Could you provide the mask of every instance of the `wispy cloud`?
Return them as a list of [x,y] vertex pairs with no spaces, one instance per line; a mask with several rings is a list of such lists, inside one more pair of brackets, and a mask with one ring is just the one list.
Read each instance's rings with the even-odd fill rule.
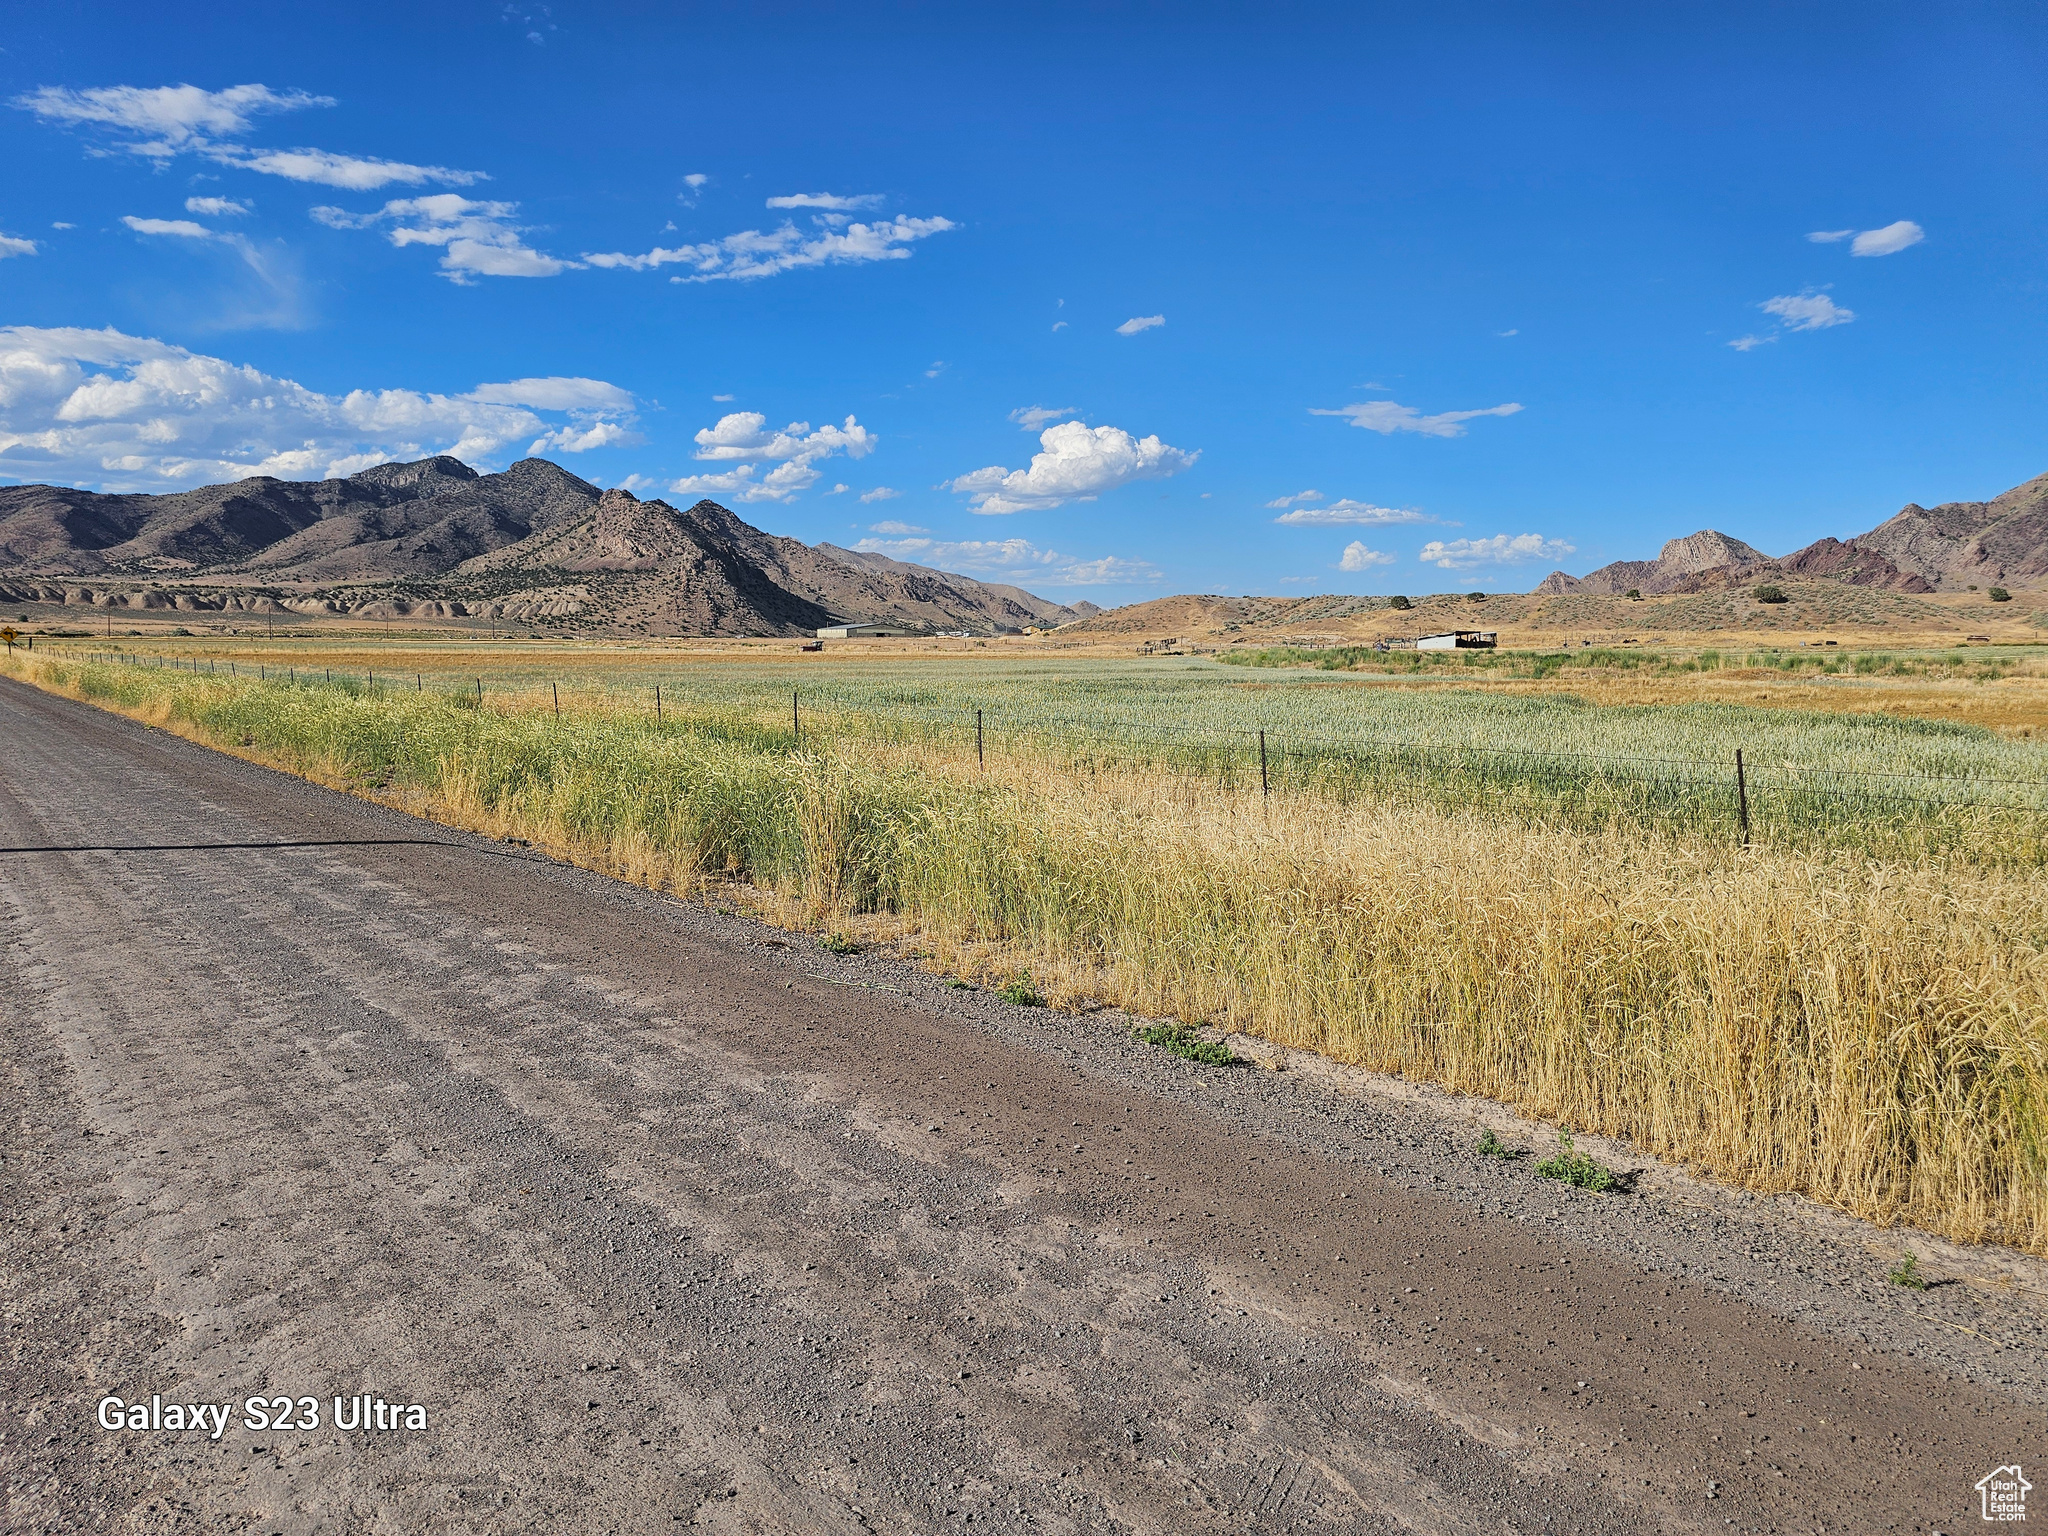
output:
[[909,258],[911,243],[958,227],[949,219],[899,217],[891,220],[806,232],[788,223],[773,231],[747,230],[716,241],[671,248],[658,247],[646,253],[586,253],[583,259],[591,267],[645,271],[678,264],[692,269],[688,276],[672,276],[673,283],[760,279],[800,268]]
[[1423,546],[1417,558],[1422,562],[1451,570],[1468,570],[1535,561],[1554,562],[1574,552],[1574,546],[1564,541],[1530,533],[1517,536],[1500,535],[1474,540],[1431,541]]
[[1857,257],[1878,257],[1897,253],[1924,241],[1925,233],[1921,226],[1911,220],[1900,220],[1884,227],[1863,232],[1857,235],[1851,245],[1851,255]]
[[1837,305],[1825,292],[1809,290],[1798,295],[1780,296],[1764,301],[1757,307],[1778,318],[1785,329],[1799,332],[1819,330],[1852,322],[1856,317],[1854,311]]
[[148,235],[171,236],[198,239],[212,239],[215,233],[203,225],[187,220],[171,220],[123,216],[121,222],[135,232]]
[[1388,508],[1344,498],[1320,507],[1300,507],[1273,520],[1279,525],[1316,527],[1337,526],[1385,526],[1435,522],[1439,520],[1413,508]]
[[1145,317],[1133,317],[1115,328],[1117,334],[1127,336],[1134,335],[1146,330],[1165,325],[1165,318],[1162,314]]
[[849,415],[842,426],[828,425],[813,431],[808,422],[794,422],[779,430],[770,430],[762,413],[730,413],[713,426],[696,432],[697,460],[736,465],[730,470],[679,478],[670,485],[671,492],[686,495],[723,495],[745,502],[787,502],[822,478],[815,464],[842,454],[856,460],[872,452],[879,439]]
[[1026,429],[1033,431],[1041,430],[1048,423],[1081,414],[1072,407],[1051,408],[1035,405],[1030,407],[1019,408],[1009,413],[1008,419]]
[[455,193],[389,201],[375,212],[359,215],[326,205],[309,210],[313,219],[336,229],[356,229],[389,223],[387,237],[394,246],[422,245],[442,248],[441,273],[458,284],[473,283],[478,276],[550,277],[581,264],[534,250],[524,243],[522,227],[511,222],[519,205],[509,202],[471,200]]
[[1070,420],[1048,427],[1040,434],[1041,450],[1026,469],[1014,470],[992,465],[949,481],[949,489],[969,496],[975,512],[996,514],[1055,507],[1074,500],[1093,500],[1103,492],[1136,480],[1168,477],[1192,466],[1199,455],[1166,445],[1154,434],[1140,440],[1115,426],[1090,427]]
[[1852,228],[1832,231],[1817,231],[1809,233],[1806,238],[1809,242],[1822,244],[1835,243],[1848,239],[1857,233]]
[[858,498],[861,503],[866,504],[900,498],[903,493],[897,489],[885,486],[879,486],[863,494]]
[[806,193],[777,196],[766,199],[765,206],[777,210],[814,209],[837,212],[853,212],[880,206],[885,200],[881,194],[866,194],[847,196],[822,193]]
[[1309,489],[1290,496],[1284,496],[1270,501],[1265,504],[1268,509],[1284,509],[1297,504],[1323,500],[1323,494],[1319,490]]
[[924,527],[895,520],[885,520],[871,525],[869,531],[876,534],[893,535],[916,535],[927,534],[930,530]]
[[186,198],[184,205],[186,211],[203,216],[220,217],[247,215],[251,210],[250,204],[231,198],[208,196],[195,196]]
[[1077,561],[1050,549],[1043,549],[1022,538],[986,541],[944,541],[921,537],[862,539],[855,549],[885,554],[892,558],[984,578],[1003,578],[1042,587],[1148,584],[1159,580],[1160,572],[1149,562],[1113,556]]
[[703,173],[691,173],[683,176],[684,190],[677,194],[677,200],[688,208],[696,206],[701,191],[710,182],[710,177]]
[[[533,386],[562,382],[521,380],[449,395],[405,389],[360,388],[329,396],[251,367],[113,330],[15,327],[0,330],[0,452],[10,477],[125,491],[158,491],[266,474],[294,480],[344,475],[377,463],[444,452],[487,467],[556,426],[535,406],[506,402],[507,398],[559,398]],[[600,381],[584,380],[583,400],[632,403],[630,394]]]
[[1465,435],[1465,423],[1478,418],[1510,416],[1524,410],[1520,403],[1508,403],[1488,408],[1425,414],[1414,408],[1391,401],[1360,402],[1333,409],[1311,408],[1310,414],[1347,418],[1354,426],[1386,435],[1405,432],[1440,438],[1453,438]]
[[1395,564],[1396,557],[1390,554],[1373,550],[1361,541],[1354,540],[1346,546],[1339,563],[1339,569],[1348,572],[1364,571],[1375,566]]
[[1775,343],[1779,339],[1775,336],[1758,336],[1751,333],[1727,342],[1727,346],[1740,352],[1747,352],[1763,345]]
[[195,153],[222,164],[253,172],[358,191],[393,185],[468,185],[487,178],[480,172],[341,154],[317,148],[256,149],[234,142],[252,132],[257,116],[335,105],[334,99],[297,90],[279,91],[260,84],[245,84],[214,93],[189,85],[149,88],[122,86],[77,90],[48,86],[14,98],[14,105],[46,121],[103,130],[119,149],[163,163],[180,154]]

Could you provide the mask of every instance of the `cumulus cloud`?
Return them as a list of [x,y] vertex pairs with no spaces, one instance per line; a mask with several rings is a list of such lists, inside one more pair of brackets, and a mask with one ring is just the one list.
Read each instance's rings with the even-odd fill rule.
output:
[[837,212],[852,212],[880,206],[885,199],[879,194],[868,194],[849,196],[818,193],[777,196],[766,199],[765,206],[778,210],[813,209]]
[[[38,247],[35,241],[24,238],[0,235],[0,259],[21,256],[31,256],[38,253]],[[68,227],[59,225],[54,227]]]
[[1574,547],[1567,542],[1530,533],[1517,536],[1497,535],[1482,539],[1460,539],[1448,541],[1431,541],[1423,546],[1418,557],[1421,562],[1450,570],[1467,570],[1536,561],[1553,563],[1574,552]]
[[1277,498],[1265,504],[1268,509],[1284,509],[1296,504],[1322,500],[1324,495],[1319,490],[1309,489],[1291,496]]
[[1394,564],[1396,557],[1390,554],[1373,550],[1361,541],[1354,540],[1346,546],[1339,563],[1339,569],[1348,572],[1360,572],[1376,566]]
[[851,222],[842,227],[803,232],[790,222],[773,231],[747,230],[716,241],[670,248],[657,247],[647,253],[586,253],[582,261],[592,267],[645,271],[676,264],[690,268],[689,274],[671,277],[675,283],[758,279],[805,267],[909,258],[911,243],[958,227],[944,217],[922,218],[901,217],[872,223]]
[[944,541],[921,537],[863,539],[854,548],[879,553],[904,561],[980,577],[1026,582],[1035,587],[1121,585],[1157,582],[1161,573],[1148,562],[1112,556],[1078,561],[1052,550],[1042,549],[1022,538],[984,541]]
[[1438,521],[1415,508],[1389,508],[1343,498],[1321,507],[1299,507],[1275,519],[1276,524],[1291,526],[1383,526],[1432,522]]
[[206,197],[194,196],[186,199],[184,206],[187,212],[205,216],[220,217],[246,215],[251,211],[250,205],[239,200],[221,197]]
[[49,86],[14,98],[14,105],[50,122],[99,128],[107,132],[120,147],[163,164],[178,154],[197,153],[218,163],[260,173],[354,190],[372,190],[386,185],[469,184],[486,178],[483,173],[339,154],[315,148],[281,150],[255,149],[233,142],[251,132],[257,115],[333,106],[334,99],[297,90],[279,92],[261,84],[245,84],[214,93],[189,85],[149,88],[123,86],[76,90]]
[[1884,227],[1863,232],[1857,235],[1851,244],[1851,255],[1857,257],[1875,257],[1897,253],[1921,242],[1925,237],[1923,228],[1911,220],[1900,220]]
[[1027,469],[1013,470],[993,465],[949,481],[949,489],[970,496],[974,512],[995,514],[1054,507],[1075,500],[1093,500],[1103,492],[1139,479],[1163,478],[1191,467],[1199,455],[1166,445],[1154,434],[1138,440],[1119,428],[1107,426],[1092,428],[1073,420],[1048,427],[1040,435],[1041,449]]
[[579,453],[602,447],[635,445],[644,441],[644,436],[619,423],[599,420],[586,425],[570,424],[538,438],[527,449],[529,457],[553,451]]
[[724,496],[746,502],[787,501],[822,478],[815,464],[839,455],[858,460],[871,452],[880,440],[849,415],[842,426],[827,425],[814,431],[808,422],[794,422],[781,429],[769,430],[761,412],[729,413],[711,427],[696,432],[696,459],[736,465],[732,470],[681,477],[671,484],[670,491],[681,495]]
[[1856,317],[1853,311],[1837,305],[1823,292],[1810,290],[1797,295],[1775,297],[1759,304],[1760,309],[1779,318],[1781,324],[1789,331],[1813,331],[1852,322]]
[[582,264],[535,251],[524,243],[522,227],[511,222],[518,205],[510,202],[472,200],[454,192],[386,202],[378,211],[358,215],[328,205],[309,210],[315,220],[336,229],[359,229],[390,223],[386,236],[394,246],[422,245],[442,248],[441,273],[457,284],[470,284],[479,276],[549,277]]
[[1504,417],[1520,412],[1524,407],[1518,403],[1508,403],[1489,408],[1446,412],[1425,415],[1415,408],[1390,401],[1354,403],[1334,409],[1311,408],[1310,414],[1345,417],[1355,426],[1385,435],[1406,431],[1437,438],[1452,438],[1465,435],[1465,422],[1482,417]]
[[899,490],[885,486],[880,486],[862,494],[858,499],[863,504],[869,504],[890,499],[896,499],[901,497],[903,493]]
[[869,532],[888,535],[915,535],[928,533],[930,529],[895,520],[886,520],[870,525]]
[[1048,423],[1080,414],[1071,407],[1051,408],[1035,405],[1011,411],[1008,419],[1031,431],[1039,431]]
[[[0,479],[90,485],[112,491],[162,491],[259,475],[304,479],[343,475],[375,463],[445,452],[487,468],[557,426],[529,406],[501,403],[507,390],[523,396],[522,381],[451,395],[403,389],[357,389],[341,395],[323,394],[250,367],[109,329],[15,327],[0,329]],[[587,435],[601,421],[589,417],[574,426]]]
[[1163,314],[1146,317],[1133,317],[1115,328],[1117,334],[1128,336],[1137,334],[1151,328],[1163,326],[1165,322]]

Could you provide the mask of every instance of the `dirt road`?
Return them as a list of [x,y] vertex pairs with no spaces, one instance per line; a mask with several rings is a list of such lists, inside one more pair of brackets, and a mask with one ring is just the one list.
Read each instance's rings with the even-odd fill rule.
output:
[[[766,929],[362,804],[83,707],[0,682],[0,846],[0,868],[0,1110],[8,1531],[755,1531],[1342,1532],[1957,1531],[1978,1525],[1978,1478],[2039,1454],[2041,1384],[2001,1349],[1945,1364],[1921,1346],[1937,1322],[1996,1344],[2025,1314],[1900,1314],[1882,1285],[1821,1273],[1750,1301],[1694,1279],[1670,1202],[1581,1195],[1487,1162],[1422,1109],[1330,1093],[1302,1073],[1195,1067],[1136,1044],[1113,1015],[1073,1019],[952,990],[895,959],[829,956]],[[334,1398],[419,1405],[426,1428],[336,1429]],[[314,1399],[318,1428],[254,1429],[242,1408],[251,1395]],[[222,1431],[162,1427],[185,1405],[232,1405]],[[147,1428],[102,1428],[141,1402]]]

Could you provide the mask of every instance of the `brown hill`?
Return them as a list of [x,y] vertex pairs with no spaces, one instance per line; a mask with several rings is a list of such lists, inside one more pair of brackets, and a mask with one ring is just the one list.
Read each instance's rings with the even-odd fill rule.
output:
[[1851,541],[1857,546],[1884,554],[1901,570],[1921,577],[1941,590],[1998,585],[2033,587],[2048,579],[2048,475],[2042,475],[1987,502],[1948,503],[1929,509],[1910,503],[1881,526]]
[[299,483],[263,477],[171,495],[110,495],[50,486],[0,487],[0,576],[92,578],[102,591],[49,582],[0,581],[0,591],[30,600],[95,601],[114,595],[123,605],[245,609],[260,600],[300,611],[510,615],[590,625],[712,634],[788,634],[850,619],[983,633],[1072,620],[1095,608],[1068,608],[1025,591],[868,554],[768,535],[710,500],[683,510],[598,488],[539,458],[487,476],[448,456],[382,465],[342,479]]

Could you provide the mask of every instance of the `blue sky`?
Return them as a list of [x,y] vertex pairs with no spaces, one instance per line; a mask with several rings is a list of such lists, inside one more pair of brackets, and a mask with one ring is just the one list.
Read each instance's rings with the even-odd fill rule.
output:
[[1281,593],[1522,588],[1712,525],[1773,553],[1870,528],[1905,502],[1984,498],[2048,468],[2048,13],[2035,6],[1358,6],[986,8],[444,4],[251,6],[50,6],[19,10],[1,59],[0,478],[160,491],[261,471],[308,479],[390,457],[451,450],[488,469],[536,450],[592,480],[679,502],[710,494],[770,531],[868,547],[1104,605],[1182,590]]

